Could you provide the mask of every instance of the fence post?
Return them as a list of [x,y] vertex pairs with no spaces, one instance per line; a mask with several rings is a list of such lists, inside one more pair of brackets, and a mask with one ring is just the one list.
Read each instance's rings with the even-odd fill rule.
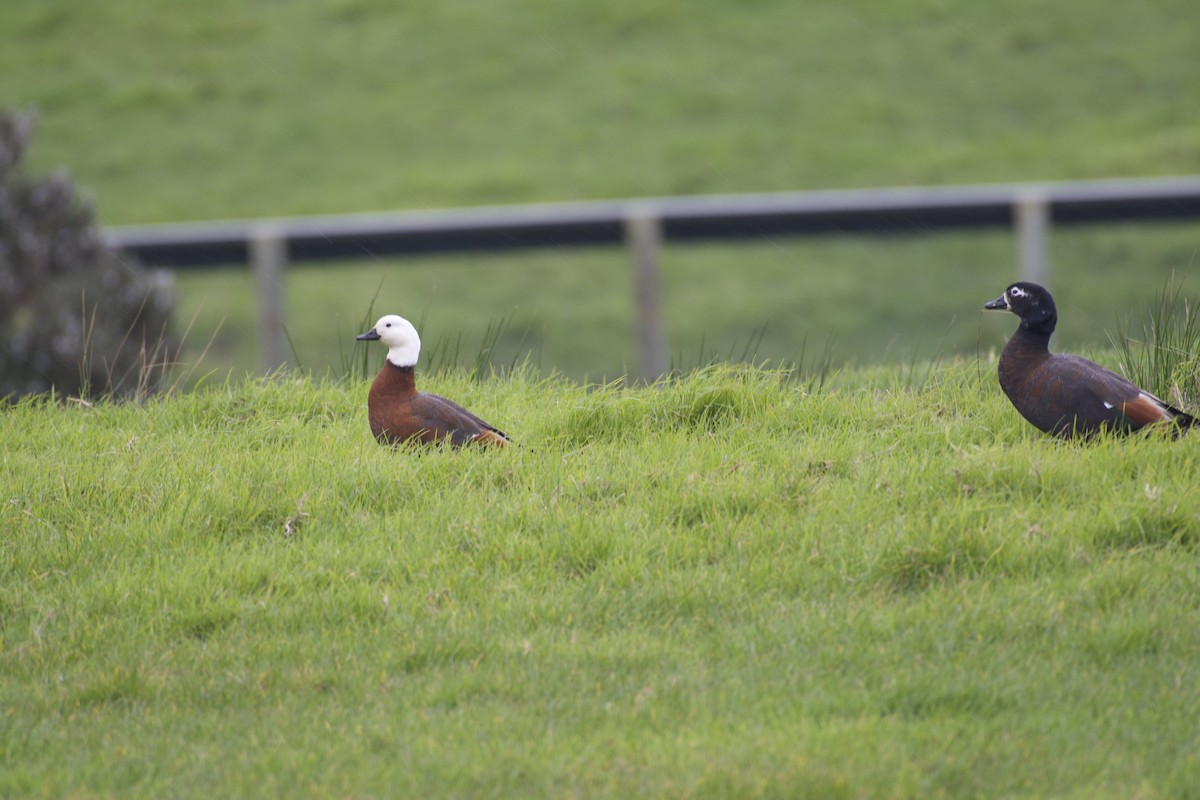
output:
[[1050,209],[1045,190],[1035,187],[1026,187],[1018,190],[1015,200],[1014,217],[1018,242],[1018,252],[1020,279],[1042,284],[1046,283],[1050,273],[1049,245]]
[[287,244],[280,227],[275,224],[266,223],[256,226],[252,231],[249,243],[249,255],[255,278],[259,315],[259,347],[261,368],[266,372],[275,370],[287,363],[288,359],[284,333],[283,276],[287,258]]
[[636,326],[640,362],[641,378],[651,384],[667,372],[665,335],[662,322],[660,264],[662,233],[661,221],[652,207],[636,206],[629,211],[625,221],[625,238],[633,260]]

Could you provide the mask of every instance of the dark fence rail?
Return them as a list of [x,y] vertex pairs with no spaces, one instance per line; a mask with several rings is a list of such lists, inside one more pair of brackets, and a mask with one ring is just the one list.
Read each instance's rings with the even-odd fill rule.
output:
[[399,255],[615,244],[624,242],[626,220],[636,216],[657,217],[666,241],[685,241],[823,234],[913,234],[952,228],[999,227],[1015,225],[1015,210],[1021,203],[1044,203],[1054,224],[1080,224],[1119,221],[1200,219],[1200,177],[1067,183],[851,190],[627,200],[314,217],[113,227],[107,231],[110,242],[154,266],[187,267],[249,263],[251,242],[265,234],[284,239],[290,261],[349,259],[371,255]]
[[1200,177],[1053,183],[871,189],[641,199],[332,216],[114,227],[106,230],[107,241],[151,266],[188,268],[251,263],[259,274],[264,366],[275,367],[284,361],[282,307],[278,294],[284,263],[382,256],[626,244],[633,251],[643,376],[652,377],[665,370],[665,346],[658,314],[657,252],[663,243],[831,234],[874,235],[922,234],[957,228],[1015,227],[1017,233],[1021,276],[1036,280],[1046,280],[1049,226],[1115,222],[1200,220]]

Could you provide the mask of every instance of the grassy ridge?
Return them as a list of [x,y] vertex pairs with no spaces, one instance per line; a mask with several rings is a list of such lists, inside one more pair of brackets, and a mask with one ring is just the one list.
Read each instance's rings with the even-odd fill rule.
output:
[[849,371],[813,394],[768,372],[714,368],[652,390],[593,389],[518,375],[481,384],[450,373],[426,382],[508,429],[524,446],[503,452],[397,452],[376,446],[365,430],[364,387],[280,376],[134,406],[25,403],[0,414],[0,516],[1,702],[4,794],[242,795],[267,793],[534,796],[966,796],[1180,797],[1200,786],[1197,615],[1200,458],[1192,442],[1143,437],[1070,446],[1045,439],[1018,418],[994,385],[994,365],[962,362],[935,369],[918,389],[899,370]]

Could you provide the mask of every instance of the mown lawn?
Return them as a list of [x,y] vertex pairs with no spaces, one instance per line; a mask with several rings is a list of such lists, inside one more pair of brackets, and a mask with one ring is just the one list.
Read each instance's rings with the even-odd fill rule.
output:
[[507,429],[523,446],[499,452],[407,452],[378,447],[365,429],[365,386],[282,375],[134,405],[27,402],[0,412],[0,754],[0,795],[245,796],[249,795],[839,797],[1192,797],[1200,786],[1200,604],[1199,454],[1193,441],[1147,436],[1072,445],[1045,439],[1017,416],[995,386],[994,363],[956,361],[928,369],[845,370],[820,388],[765,371],[714,367],[652,389],[590,388],[525,372],[481,383],[447,372],[426,381]]

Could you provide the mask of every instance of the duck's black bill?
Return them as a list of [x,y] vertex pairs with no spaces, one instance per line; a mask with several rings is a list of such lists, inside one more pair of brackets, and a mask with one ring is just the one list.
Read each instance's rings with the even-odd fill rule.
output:
[[356,340],[378,340],[381,338],[379,334],[374,328],[366,333],[356,336]]
[[1004,296],[1003,295],[998,298],[985,304],[983,308],[987,310],[1008,310],[1008,305]]

